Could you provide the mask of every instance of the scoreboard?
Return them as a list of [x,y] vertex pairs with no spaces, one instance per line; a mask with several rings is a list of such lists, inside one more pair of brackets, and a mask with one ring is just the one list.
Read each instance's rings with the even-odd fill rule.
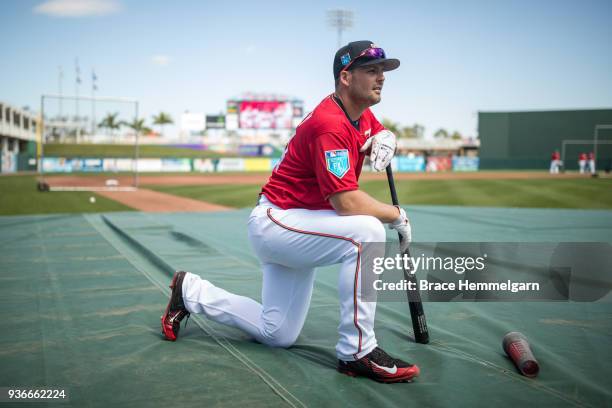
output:
[[303,116],[303,102],[299,100],[292,100],[276,98],[266,98],[255,98],[231,100],[227,101],[227,119],[226,124],[228,129],[274,129],[278,130],[295,128]]

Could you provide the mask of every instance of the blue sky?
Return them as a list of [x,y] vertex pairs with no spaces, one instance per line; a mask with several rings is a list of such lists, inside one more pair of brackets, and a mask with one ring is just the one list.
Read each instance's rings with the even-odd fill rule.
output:
[[74,60],[78,56],[82,74],[81,94],[90,94],[92,67],[97,72],[99,95],[139,98],[142,114],[150,122],[151,115],[163,110],[178,120],[184,110],[214,114],[225,110],[225,101],[246,91],[285,94],[303,99],[307,112],[333,90],[332,60],[337,46],[336,32],[327,25],[327,10],[346,7],[355,13],[354,27],[344,33],[343,41],[370,39],[403,63],[398,70],[387,73],[382,102],[373,108],[376,115],[407,125],[421,123],[429,136],[441,127],[468,135],[477,135],[477,111],[612,108],[612,1],[517,0],[513,1],[356,1],[343,3],[322,1],[218,1],[56,0],[10,0],[0,3],[0,50],[3,62],[0,66],[0,99],[15,106],[38,108],[41,93],[58,93],[58,65],[64,68],[64,94],[74,93]]

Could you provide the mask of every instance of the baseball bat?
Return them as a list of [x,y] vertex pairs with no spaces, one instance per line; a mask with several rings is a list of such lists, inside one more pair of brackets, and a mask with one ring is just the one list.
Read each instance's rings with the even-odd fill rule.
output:
[[[410,282],[414,282],[415,290],[407,290],[407,294],[409,306],[415,339],[416,343],[427,344],[429,341],[429,334],[422,302],[418,288],[418,285],[415,274],[410,273],[404,269],[403,271],[406,279]],[[386,169],[387,177],[393,205],[399,206],[391,165],[389,164]],[[398,233],[400,243],[400,247],[403,240],[402,235]],[[410,259],[410,253],[408,247],[405,252],[409,259]],[[411,260],[410,261],[410,267],[411,271],[414,271],[414,267]]]

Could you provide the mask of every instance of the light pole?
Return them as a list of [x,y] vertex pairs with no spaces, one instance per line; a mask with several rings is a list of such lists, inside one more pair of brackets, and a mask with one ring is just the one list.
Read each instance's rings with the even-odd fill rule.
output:
[[[59,95],[62,96],[62,92],[63,74],[63,70],[61,66],[58,66],[58,83]],[[62,101],[60,98],[59,103],[59,120],[61,121],[62,120],[63,112]]]
[[75,60],[75,71],[76,75],[75,86],[75,95],[76,93],[75,104],[76,116],[75,120],[77,125],[76,132],[76,143],[79,144],[80,142],[80,136],[81,130],[80,126],[79,105],[79,87],[81,83],[80,70],[78,59],[77,57]]
[[353,11],[344,9],[335,9],[333,10],[329,10],[327,14],[328,18],[328,22],[331,27],[337,29],[338,41],[337,48],[339,48],[343,45],[342,42],[342,34],[344,30],[352,27],[354,15]]
[[96,119],[95,98],[95,91],[99,90],[98,89],[97,86],[97,77],[94,69],[92,69],[92,87],[91,91],[92,101],[92,114],[91,135],[92,141],[95,136],[96,128]]

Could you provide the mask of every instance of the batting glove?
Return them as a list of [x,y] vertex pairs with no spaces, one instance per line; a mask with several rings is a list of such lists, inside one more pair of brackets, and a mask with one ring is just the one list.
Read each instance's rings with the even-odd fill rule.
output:
[[370,155],[370,160],[372,169],[378,172],[385,170],[394,156],[397,144],[396,141],[396,137],[390,130],[384,130],[369,138],[368,138],[364,144],[360,149],[361,153],[367,151],[370,146],[372,147]]
[[397,207],[400,213],[399,217],[389,225],[389,228],[397,230],[400,235],[401,235],[400,250],[402,254],[405,252],[409,244],[412,240],[411,230],[411,226],[408,218],[403,208]]

